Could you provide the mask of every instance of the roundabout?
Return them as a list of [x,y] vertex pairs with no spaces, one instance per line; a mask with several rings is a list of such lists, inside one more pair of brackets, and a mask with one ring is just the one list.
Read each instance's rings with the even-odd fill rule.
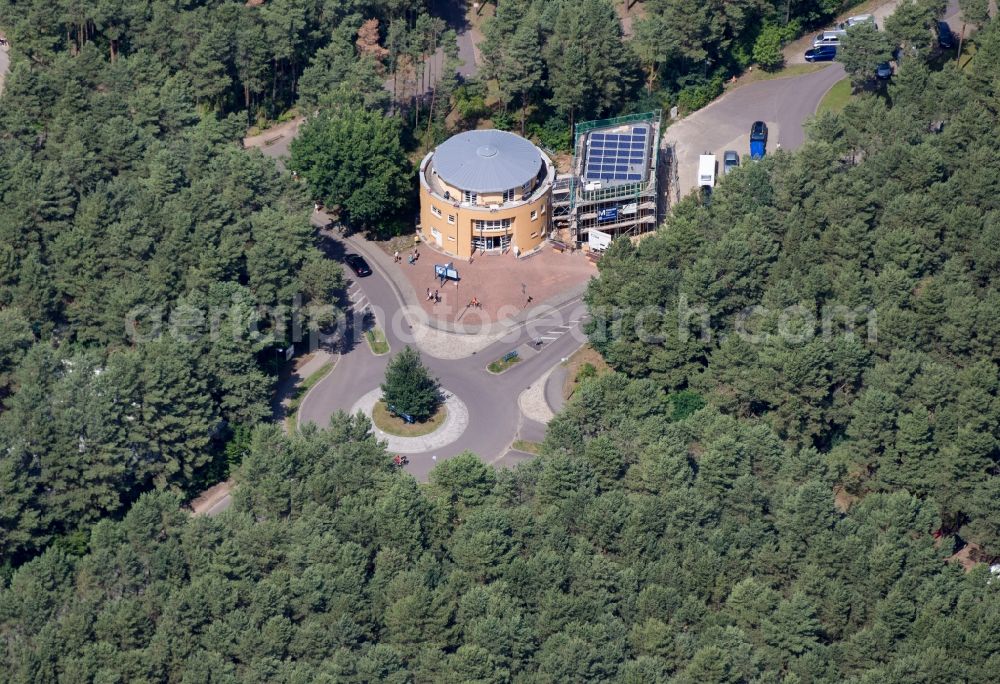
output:
[[386,442],[390,451],[407,454],[421,453],[444,447],[459,439],[469,425],[469,412],[464,402],[453,393],[443,390],[444,400],[442,409],[446,415],[440,426],[427,434],[419,436],[401,436],[389,433],[377,426],[373,417],[376,405],[382,399],[382,390],[377,387],[360,398],[352,407],[351,414],[361,412],[372,421],[372,431],[379,440]]

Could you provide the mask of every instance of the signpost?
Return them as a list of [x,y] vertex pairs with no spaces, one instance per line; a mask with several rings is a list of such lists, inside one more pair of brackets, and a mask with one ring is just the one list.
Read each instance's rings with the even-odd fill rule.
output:
[[591,228],[588,232],[588,242],[591,250],[598,251],[606,250],[610,245],[613,237],[609,234],[594,228]]
[[445,265],[434,265],[435,272],[435,276],[439,278],[442,282],[447,279],[458,281],[460,277],[452,262]]

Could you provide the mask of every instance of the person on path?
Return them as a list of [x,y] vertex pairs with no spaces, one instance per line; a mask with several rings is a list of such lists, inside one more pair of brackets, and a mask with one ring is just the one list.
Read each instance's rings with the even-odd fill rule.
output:
[[430,288],[428,288],[426,293],[426,297],[427,301],[430,301],[432,298],[432,292]]
[[394,262],[397,263],[400,261],[400,255],[398,250],[396,250],[394,254]]
[[435,303],[440,303],[440,298],[439,291],[435,289],[434,294],[434,299]]

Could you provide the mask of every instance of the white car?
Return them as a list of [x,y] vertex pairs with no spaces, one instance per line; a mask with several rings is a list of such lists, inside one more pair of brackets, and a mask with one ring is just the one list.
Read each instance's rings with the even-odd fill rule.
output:
[[863,14],[865,15],[860,15],[848,17],[845,21],[838,25],[838,29],[844,30],[861,23],[870,22],[875,26],[875,17],[871,14]]

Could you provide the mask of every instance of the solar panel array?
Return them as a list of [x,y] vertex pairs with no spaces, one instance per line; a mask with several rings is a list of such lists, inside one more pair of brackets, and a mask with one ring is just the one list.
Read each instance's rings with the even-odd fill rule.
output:
[[609,133],[605,132],[596,132],[589,135],[587,143],[588,147],[584,172],[585,179],[618,182],[634,182],[644,180],[649,141],[649,128],[642,126],[632,127],[630,132]]

